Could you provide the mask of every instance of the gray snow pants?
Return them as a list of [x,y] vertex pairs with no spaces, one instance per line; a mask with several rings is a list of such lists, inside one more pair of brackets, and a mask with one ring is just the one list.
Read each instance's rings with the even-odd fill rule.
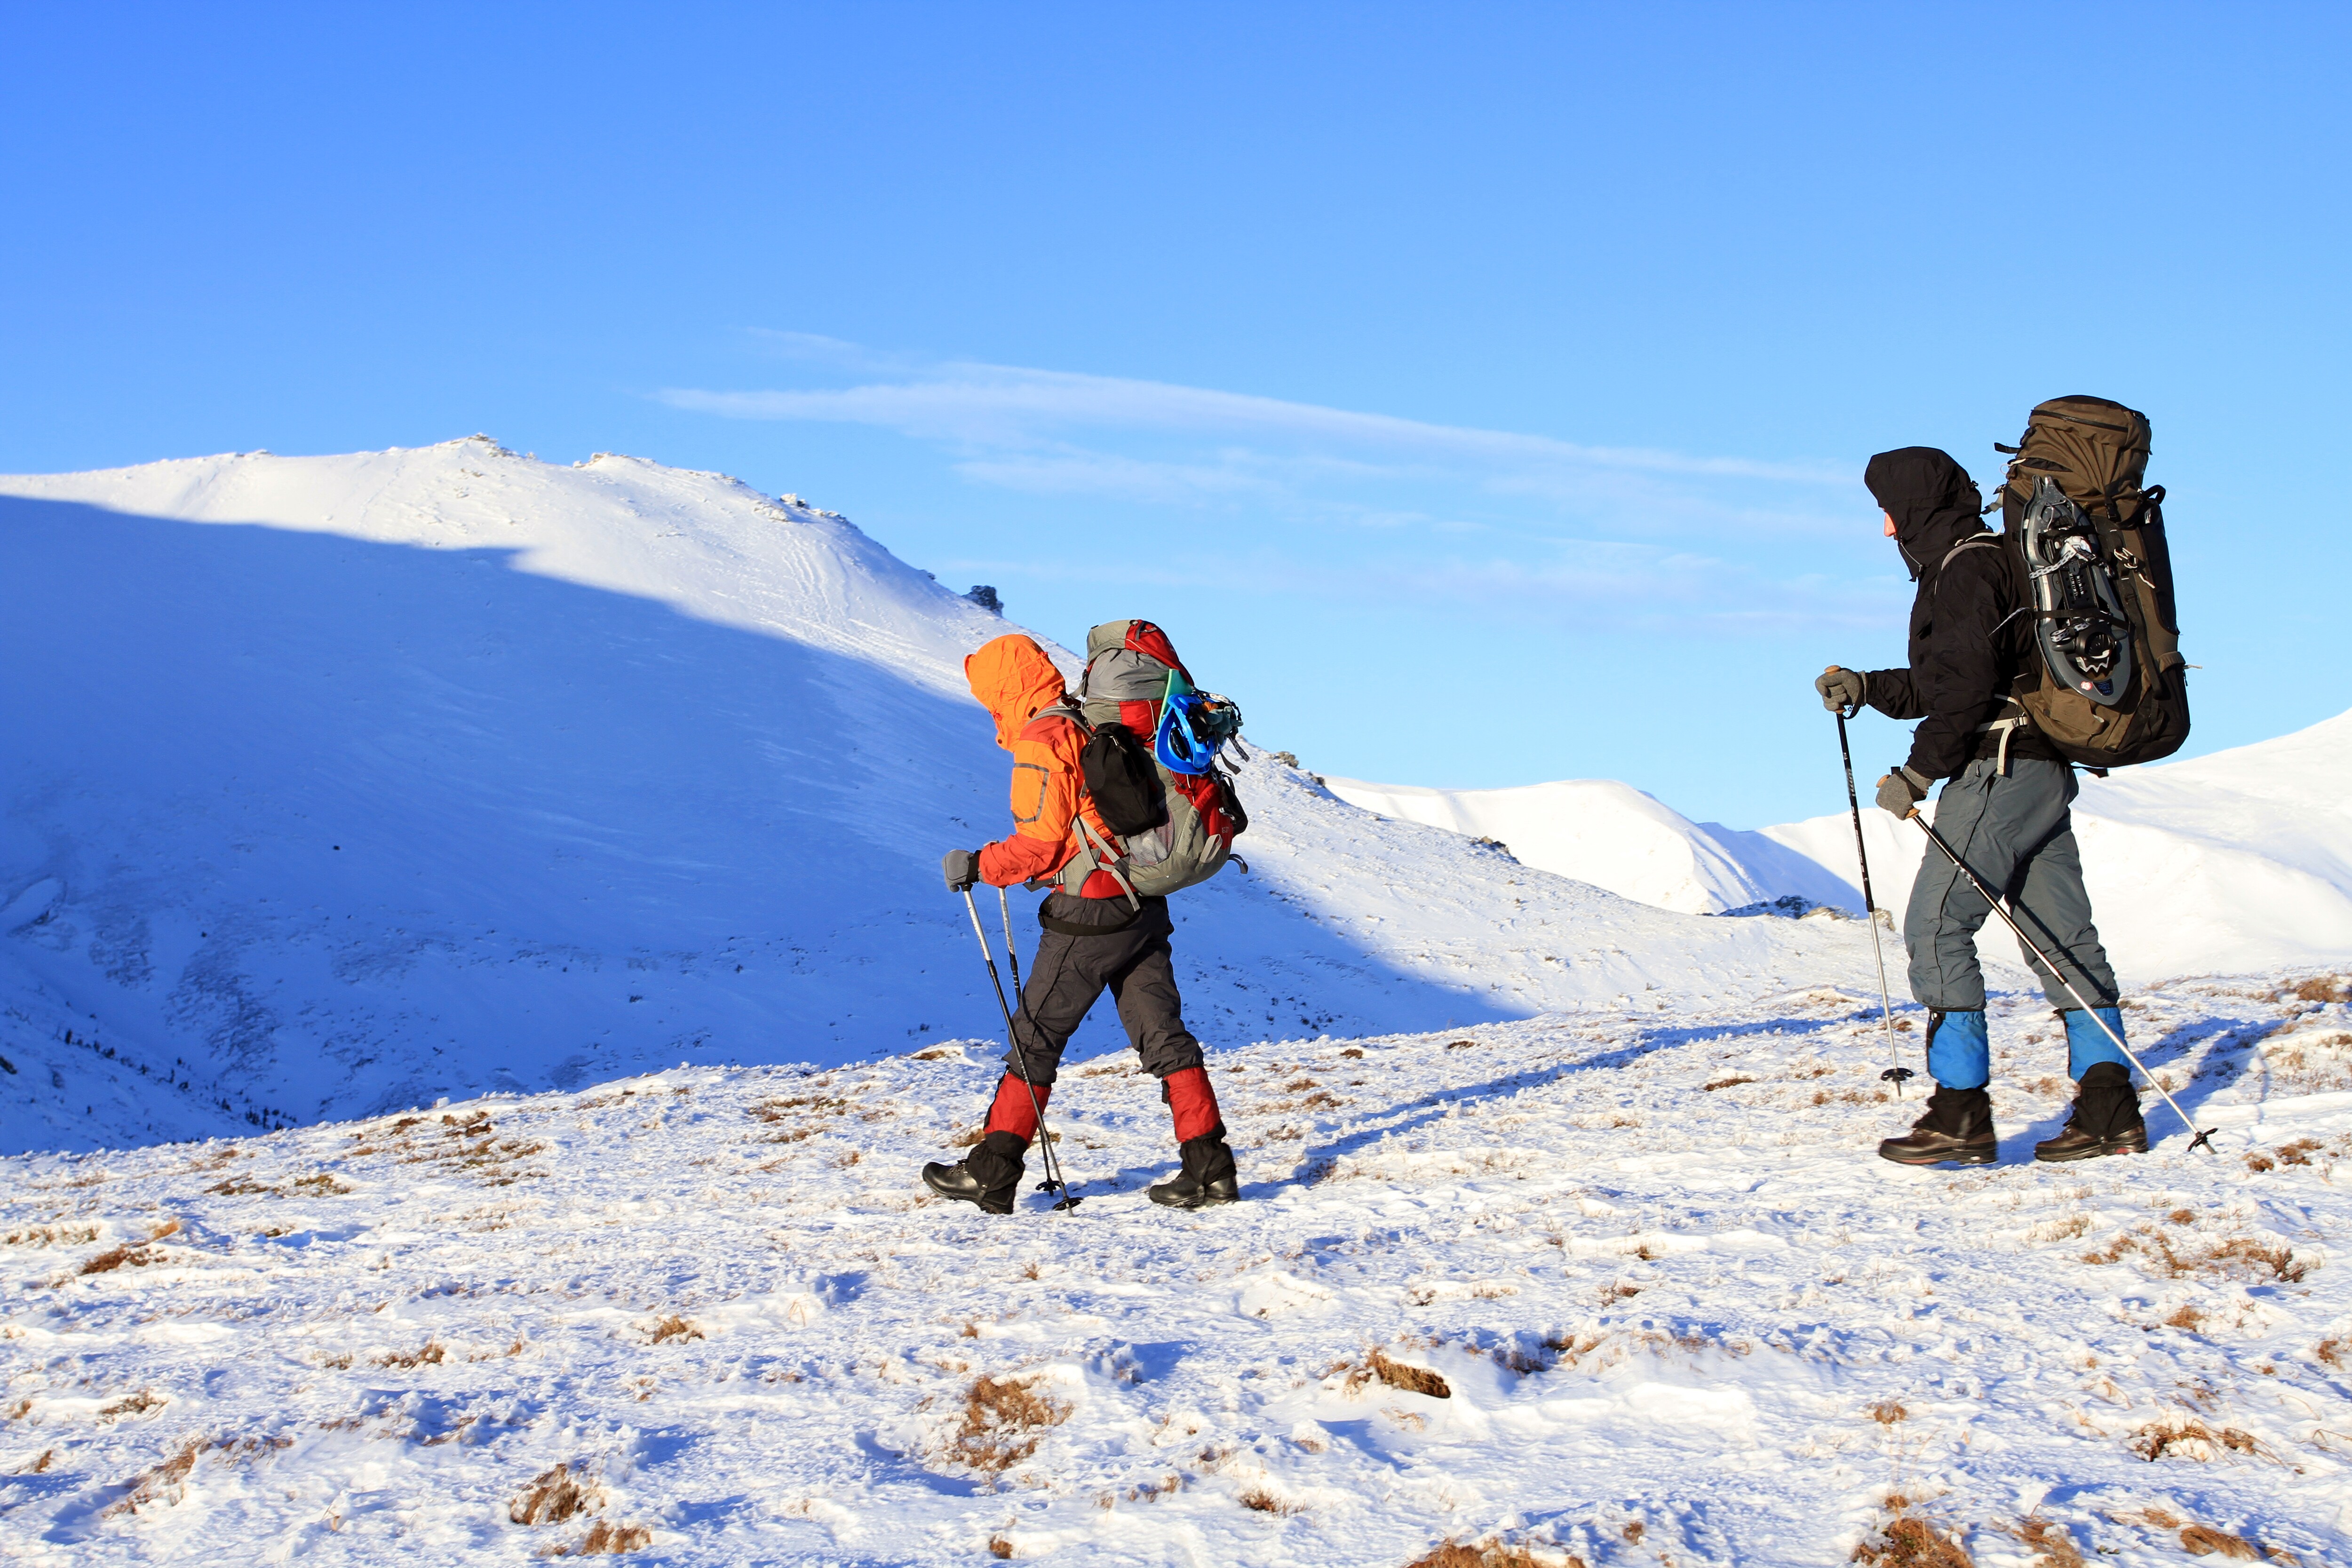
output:
[[[1202,1048],[1182,1023],[1170,940],[1173,929],[1165,898],[1145,898],[1140,915],[1131,925],[1078,935],[1045,929],[1024,984],[1014,1032],[1032,1082],[1053,1084],[1067,1041],[1105,989],[1109,989],[1119,1016],[1144,1069],[1157,1078],[1204,1064]],[[1087,925],[1124,920],[1130,911],[1123,900],[1083,900],[1055,891],[1041,905],[1041,914],[1066,924]],[[1009,1049],[1003,1060],[1018,1075],[1022,1068]]]
[[[2094,1005],[2108,1006],[2117,1003],[2116,981],[2094,924],[2069,808],[2079,789],[2070,765],[2045,759],[2011,759],[2006,777],[1990,757],[1974,761],[1937,795],[1935,825],[1948,844],[1988,886],[2004,894],[2015,917],[2038,946],[2063,963]],[[1907,906],[1905,931],[1913,998],[1929,1009],[1949,1012],[1982,1010],[1985,987],[1974,936],[1993,911],[1981,895],[1932,843],[1923,843],[1924,859]],[[2079,1008],[2060,978],[2027,957],[2053,1008]]]

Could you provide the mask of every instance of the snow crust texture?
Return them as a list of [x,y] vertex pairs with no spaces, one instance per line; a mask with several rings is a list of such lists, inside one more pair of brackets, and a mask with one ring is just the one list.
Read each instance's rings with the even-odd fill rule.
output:
[[2352,1560],[2352,1280],[2339,1266],[2352,1204],[2332,1178],[2352,1146],[2352,1035],[2342,975],[2276,974],[2155,988],[2128,1007],[2132,1034],[2221,1149],[2200,1153],[2152,1103],[2153,1154],[2062,1167],[2029,1162],[2063,1111],[2063,1044],[2039,1004],[2004,998],[1993,1020],[2002,1163],[1961,1173],[1896,1168],[1871,1152],[1918,1109],[1886,1099],[1885,1036],[1860,994],[1816,986],[1662,1017],[1643,1007],[1414,1036],[1261,1043],[1212,1058],[1242,1164],[1244,1203],[1189,1215],[1153,1208],[1140,1190],[1171,1165],[1164,1109],[1123,1057],[1067,1075],[1052,1112],[1083,1206],[1057,1215],[1033,1192],[1003,1219],[930,1198],[915,1172],[976,1128],[997,1070],[982,1041],[827,1069],[701,1068],[198,1145],[8,1159],[0,1207],[0,1555],[26,1563],[516,1562],[606,1549],[693,1563],[1414,1563],[1448,1541],[1545,1563],[2146,1563],[2255,1554],[2309,1564]]

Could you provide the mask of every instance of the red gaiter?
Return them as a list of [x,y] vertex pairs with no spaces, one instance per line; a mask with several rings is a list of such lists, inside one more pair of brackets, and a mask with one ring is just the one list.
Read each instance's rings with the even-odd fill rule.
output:
[[1168,1075],[1162,1081],[1164,1095],[1171,1110],[1176,1140],[1181,1144],[1222,1130],[1221,1115],[1213,1089],[1204,1068],[1195,1067]]
[[1035,1084],[1034,1105],[1029,1087],[1018,1077],[1008,1071],[1001,1081],[987,1119],[984,1133],[1004,1131],[1020,1139],[1025,1146],[1035,1137],[1039,1111],[1050,1098],[1052,1084]]

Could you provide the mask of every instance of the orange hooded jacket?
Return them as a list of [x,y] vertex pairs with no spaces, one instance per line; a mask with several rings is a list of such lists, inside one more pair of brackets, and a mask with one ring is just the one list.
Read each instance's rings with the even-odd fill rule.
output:
[[[1062,716],[1034,717],[1042,710],[1066,701],[1066,690],[1061,673],[1033,639],[1020,633],[996,637],[968,658],[963,664],[971,692],[995,721],[998,744],[1014,755],[1009,799],[1015,829],[1007,838],[984,846],[978,854],[981,879],[1002,888],[1051,877],[1079,854],[1085,844],[1077,825],[1081,815],[1106,844],[1122,848],[1084,792],[1081,755],[1087,737],[1078,725]],[[1089,875],[1080,892],[1089,898],[1120,897],[1124,891],[1116,879],[1100,869]]]

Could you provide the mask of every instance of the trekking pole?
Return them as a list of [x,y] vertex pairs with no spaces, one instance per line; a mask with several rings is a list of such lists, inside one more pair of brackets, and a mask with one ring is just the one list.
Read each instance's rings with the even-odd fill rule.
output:
[[[1018,965],[1017,952],[1010,914],[1008,895],[1003,887],[999,887],[1000,911],[1015,1005],[1022,1019],[1027,1019],[1025,995]],[[1042,1111],[1040,1108],[1040,1137],[1045,1143],[1049,1167],[1049,1181],[1044,1190],[1051,1191],[1058,1187],[1066,1196],[1068,1189],[1056,1152],[1052,1149],[1052,1140],[1045,1137]],[[1024,1082],[1027,1082],[1024,1055],[1022,1058]],[[1068,1206],[1075,1207],[1079,1199],[1068,1198]],[[1034,1100],[1034,1086],[1029,1089]]]
[[1892,1064],[1880,1075],[1883,1081],[1893,1081],[1900,1100],[1903,1083],[1915,1073],[1900,1065],[1900,1049],[1892,1026],[1890,995],[1885,971],[1882,944],[1867,863],[1866,851],[1847,732],[1845,710],[1842,707],[1835,710],[1839,740],[1855,834],[1862,887],[1865,900],[1865,915],[1870,927],[1882,998],[1882,1017]]
[[1025,1051],[1017,1035],[1011,1007],[1007,1003],[991,945],[979,919],[975,903],[968,887],[961,890],[999,1002],[1015,1068],[1028,1093],[1037,1122],[1037,1138],[1047,1176],[1040,1190],[1060,1193],[1062,1198],[1052,1206],[1057,1211],[1073,1210],[1082,1201],[1072,1195],[1061,1174],[1060,1167],[1027,1065]]
[[[1027,1019],[1025,994],[1018,965],[1017,950],[1010,916],[1008,894],[1003,887],[999,887],[1000,916],[1003,927],[1015,1007],[1021,1019]],[[1045,1140],[1050,1163],[1048,1192],[1058,1183],[1066,1194],[1066,1184],[1060,1184],[1060,1167],[1057,1153],[1051,1149],[1051,1140]],[[1024,1082],[1026,1082],[1025,1055],[1023,1058]],[[1041,1138],[1043,1138],[1042,1110],[1040,1115]],[[1030,1091],[1034,1099],[1034,1086]]]
[[2147,1079],[2194,1135],[2189,1149],[2204,1146],[2210,1154],[2218,1154],[2209,1141],[2215,1129],[2199,1130],[2160,1081],[2141,1063],[2116,1030],[2109,1026],[2080,988],[2045,954],[1981,879],[1958,858],[1937,830],[1915,810],[1909,816],[1972,885],[2047,972],[2058,975],[2074,999],[2129,1061]]
[[1017,952],[1009,910],[1009,899],[1005,889],[999,886],[1000,910],[1014,999],[1025,1017],[1025,997],[1018,966]]

